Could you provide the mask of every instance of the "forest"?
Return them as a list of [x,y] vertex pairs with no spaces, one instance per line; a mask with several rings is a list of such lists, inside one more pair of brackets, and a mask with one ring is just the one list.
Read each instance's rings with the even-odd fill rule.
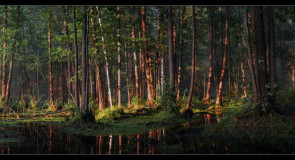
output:
[[295,140],[295,14],[295,6],[182,6],[138,5],[106,6],[101,5],[83,6],[58,5],[52,6],[1,5],[0,10],[0,81],[0,146],[2,154],[294,154]]

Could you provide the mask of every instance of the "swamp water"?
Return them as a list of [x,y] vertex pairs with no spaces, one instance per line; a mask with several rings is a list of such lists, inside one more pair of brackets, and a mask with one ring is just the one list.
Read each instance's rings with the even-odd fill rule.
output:
[[154,129],[148,132],[126,135],[113,135],[111,134],[102,136],[87,136],[69,133],[65,133],[62,126],[56,125],[50,125],[40,122],[20,123],[16,126],[2,127],[0,133],[3,138],[9,141],[0,141],[0,150],[1,154],[270,154],[275,154],[279,153],[287,154],[291,152],[281,147],[264,145],[265,146],[255,145],[242,139],[236,140],[232,139],[228,140],[217,138],[202,138],[198,136],[200,131],[198,127],[205,124],[218,122],[217,118],[209,114],[204,114],[201,120],[183,123],[173,126]]

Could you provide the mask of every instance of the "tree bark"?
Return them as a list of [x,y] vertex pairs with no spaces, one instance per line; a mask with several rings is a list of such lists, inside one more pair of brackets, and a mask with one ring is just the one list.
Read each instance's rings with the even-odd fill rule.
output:
[[[71,54],[68,54],[67,61],[68,61],[67,64],[67,81],[68,97],[68,104],[69,104],[71,100],[72,86],[72,82],[71,84],[70,79],[72,74],[71,67],[71,63],[70,58],[71,60]],[[67,23],[67,14],[68,14],[66,6],[61,7],[63,8],[64,18],[64,26],[65,34],[67,37],[67,48],[70,52],[72,50],[71,43],[70,45],[69,39],[69,35]]]
[[139,79],[138,72],[137,57],[136,51],[135,40],[135,31],[134,24],[135,26],[134,20],[132,17],[132,25],[133,23],[132,32],[132,41],[133,53],[134,67],[135,83],[135,90],[137,99],[141,98],[140,97],[139,88]]
[[7,59],[6,48],[7,44],[6,40],[7,36],[7,13],[8,7],[6,6],[4,6],[4,23],[3,32],[4,36],[3,47],[3,62],[1,63],[3,63],[2,67],[3,65],[2,72],[2,96],[1,100],[5,100],[6,92],[6,71],[7,65],[6,63]]
[[172,91],[176,90],[175,89],[175,71],[174,67],[175,69],[174,55],[173,34],[174,36],[173,31],[173,25],[172,10],[172,6],[169,6],[168,9],[168,18],[169,16],[168,24],[168,28],[169,44],[169,80],[171,87]]
[[75,65],[74,69],[75,73],[75,99],[76,109],[78,109],[80,105],[79,97],[78,82],[79,78],[78,77],[78,52],[77,37],[76,20],[75,6],[73,6],[73,20],[74,36],[74,41],[75,57]]
[[108,96],[111,109],[112,109],[112,105],[111,90],[110,82],[109,71],[109,64],[108,62],[106,48],[104,38],[104,34],[101,20],[100,15],[100,11],[98,7],[99,6],[96,6],[98,13],[98,20],[100,27],[101,32],[102,34],[103,50],[104,55],[105,59],[106,71],[107,82],[108,92]]
[[[95,78],[97,98],[99,106],[99,110],[104,109],[105,107],[105,100],[104,95],[103,86],[101,78],[101,74],[100,67],[97,61],[97,59],[94,59],[95,67]],[[95,44],[97,44],[96,29],[95,27],[92,27],[92,47],[94,48],[93,55],[97,55],[98,53],[98,46]],[[92,16],[90,19],[91,22],[91,26],[95,26],[95,21],[94,19],[95,15],[95,11],[93,6],[90,6],[90,12]]]
[[[19,32],[17,31],[14,36],[13,49],[14,49],[16,50],[12,51],[10,64],[9,74],[8,77],[7,86],[5,98],[5,102],[7,103],[10,97],[10,92],[11,84],[13,67],[15,52],[18,52],[18,48],[16,48],[16,43]],[[15,23],[15,28],[18,28],[19,26],[19,22],[20,10],[20,6],[17,6],[17,11]]]
[[214,11],[212,8],[208,7],[209,25],[209,31],[210,43],[210,47],[209,64],[209,68],[208,81],[207,85],[206,98],[205,96],[206,101],[209,101],[210,99],[210,92],[212,83],[213,67],[213,63],[214,47],[214,41],[213,36],[214,28],[213,30],[212,18]]
[[163,21],[164,16],[163,12],[163,8],[160,9],[159,18],[157,32],[157,37],[156,52],[155,69],[155,87],[157,91],[156,92],[156,97],[158,96],[159,90],[160,89],[158,81],[159,81],[159,65],[160,51],[161,35],[161,28]]
[[148,42],[146,38],[146,22],[145,7],[143,6],[141,6],[142,24],[142,28],[143,32],[142,33],[142,37],[144,40],[144,54],[145,64],[146,70],[145,70],[147,81],[147,87],[148,97],[149,105],[153,107],[154,105],[153,101],[154,97],[154,91],[153,84],[152,80],[153,80],[152,76],[151,59],[148,47]]
[[87,54],[87,14],[83,5],[81,8],[81,12],[83,13],[82,18],[82,55],[81,59],[82,69],[82,83],[81,87],[82,91],[81,111],[86,113],[87,111],[88,113],[88,100],[87,83],[87,72],[88,68],[87,63],[88,65],[87,60],[88,62],[87,56],[88,52]]
[[220,78],[219,87],[216,99],[216,105],[221,106],[222,104],[222,94],[223,80],[225,72],[226,66],[226,59],[228,51],[229,31],[228,33],[229,28],[228,23],[228,7],[226,7],[226,15],[225,32],[225,41],[224,46],[225,44],[224,50],[222,64],[222,69]]
[[251,76],[252,83],[254,91],[254,99],[258,98],[257,97],[257,92],[258,94],[257,87],[258,87],[256,81],[257,83],[256,76],[253,63],[253,58],[251,45],[250,40],[250,34],[248,24],[248,14],[245,6],[244,10],[245,18],[245,27],[247,38],[247,59],[250,72]]
[[53,87],[52,72],[52,66],[51,51],[51,13],[49,13],[48,22],[48,45],[49,61],[49,93],[50,105],[53,105]]
[[118,105],[120,108],[121,104],[121,59],[120,44],[121,46],[120,41],[120,16],[119,11],[120,13],[120,8],[118,5],[117,9],[118,13],[117,18],[118,22],[116,23],[118,23],[117,34],[117,38],[118,54]]
[[[245,55],[242,50],[242,57],[243,57],[241,61],[241,66],[242,76],[243,92],[244,93],[242,97],[240,98],[246,98],[247,96],[247,90],[246,81],[246,77],[244,67],[244,63],[243,59],[244,59]],[[238,24],[240,25],[240,29],[241,35],[240,45],[243,51],[244,47],[242,36],[242,23]],[[241,18],[240,13],[240,9],[238,5],[237,9],[238,11],[238,15],[239,19]],[[250,66],[249,64],[249,68],[250,70]],[[247,55],[246,58],[248,59]]]
[[192,23],[193,31],[192,48],[192,59],[191,76],[191,82],[189,96],[187,104],[185,108],[182,113],[183,114],[188,110],[191,104],[193,93],[194,80],[195,74],[195,42],[196,44],[195,39],[196,39],[195,35],[196,37],[195,15],[195,8],[196,7],[192,6],[192,19],[193,25]]
[[[266,60],[266,56],[265,37],[264,25],[263,14],[263,7],[261,6],[253,6],[251,11],[252,15],[252,19],[253,35],[255,52],[256,56],[255,57],[255,61],[259,63],[254,64],[258,71],[257,73],[258,77],[258,91],[259,95],[258,102],[259,102],[263,101],[261,100],[266,97],[266,89],[265,85],[269,82],[267,81]],[[255,108],[257,113],[262,114],[262,106],[258,104]]]
[[179,39],[180,37],[179,46],[179,50],[178,67],[177,84],[177,95],[176,99],[178,102],[180,95],[180,88],[181,74],[181,70],[182,58],[182,54],[183,38],[183,30],[184,20],[185,10],[185,6],[181,7],[180,8],[180,26]]

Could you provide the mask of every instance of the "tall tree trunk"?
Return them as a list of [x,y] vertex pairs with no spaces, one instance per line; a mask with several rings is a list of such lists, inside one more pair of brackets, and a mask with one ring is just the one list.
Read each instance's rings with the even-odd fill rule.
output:
[[[67,64],[67,81],[68,97],[68,104],[69,104],[71,100],[72,86],[70,79],[71,77],[72,72],[71,69],[71,63],[70,58],[71,60],[71,54],[68,54],[67,61],[68,61]],[[72,49],[71,45],[69,41],[69,36],[67,22],[67,14],[68,14],[66,6],[61,7],[63,8],[64,18],[64,26],[65,34],[67,37],[67,48],[70,52]]]
[[[11,84],[13,67],[15,52],[18,52],[18,48],[16,48],[16,43],[19,32],[17,31],[14,36],[13,49],[14,49],[16,50],[12,51],[10,64],[9,74],[8,77],[7,86],[5,98],[5,102],[7,103],[10,97],[10,92]],[[15,27],[18,28],[19,26],[19,22],[20,10],[20,6],[17,6],[17,11],[15,23]]]
[[191,104],[193,93],[194,82],[195,72],[195,42],[196,44],[195,39],[196,39],[195,35],[196,37],[195,15],[195,8],[196,7],[192,6],[192,19],[193,25],[192,23],[193,31],[192,48],[192,58],[191,75],[191,82],[189,96],[188,101],[186,107],[182,113],[183,114],[188,110]]
[[98,14],[98,20],[100,27],[100,28],[102,35],[103,51],[106,63],[105,62],[106,68],[106,75],[107,79],[108,95],[109,101],[111,109],[112,109],[112,105],[111,90],[110,82],[109,71],[109,64],[108,62],[106,48],[104,38],[104,34],[101,20],[100,15],[100,11],[98,7],[99,6],[96,6]]
[[87,60],[88,62],[87,56],[88,52],[87,54],[87,14],[83,5],[81,8],[81,12],[83,13],[82,18],[82,55],[81,59],[82,69],[82,83],[81,87],[82,91],[81,111],[87,113],[88,113],[88,100],[87,83],[87,72],[88,68],[87,63],[88,65]]
[[210,47],[209,64],[209,68],[208,81],[207,85],[206,98],[205,96],[206,101],[209,101],[210,99],[210,92],[212,83],[213,67],[213,63],[214,47],[214,43],[213,34],[214,30],[213,28],[212,15],[214,18],[214,12],[213,8],[209,8],[208,6],[209,24],[209,31],[210,43]]
[[[259,102],[263,101],[261,100],[266,97],[266,88],[265,86],[267,83],[266,60],[266,56],[265,37],[264,25],[263,14],[263,7],[261,6],[253,6],[251,11],[252,15],[252,20],[253,34],[255,53],[255,61],[259,63],[255,63],[255,67],[257,68],[258,72],[257,71],[258,79],[258,91],[259,95],[258,102]],[[262,114],[262,107],[259,103],[255,108],[256,109],[256,113]]]
[[175,8],[176,7],[172,6],[172,19],[171,23],[173,27],[172,26],[173,30],[173,39],[172,37],[173,41],[173,55],[174,63],[173,61],[174,67],[173,66],[174,71],[174,88],[176,92],[177,90],[177,66],[176,68],[177,64],[176,48],[176,27]]
[[3,62],[1,63],[3,63],[2,67],[3,65],[2,72],[2,96],[1,100],[5,100],[6,92],[6,71],[7,63],[6,65],[7,57],[6,51],[7,41],[6,43],[7,33],[7,6],[4,6],[4,23],[3,32],[4,36],[3,47]]
[[[103,86],[101,78],[101,74],[100,67],[97,61],[97,59],[94,59],[95,67],[95,74],[96,86],[97,98],[99,105],[99,110],[104,109],[105,107],[105,100],[104,95]],[[94,48],[93,55],[97,55],[98,53],[98,48],[96,44],[97,44],[97,38],[95,32],[96,34],[96,28],[94,27],[92,27],[92,47]],[[91,26],[95,26],[95,21],[94,19],[95,15],[95,11],[93,6],[90,6],[90,12],[92,16],[90,20],[91,22]]]
[[[246,98],[247,96],[247,90],[246,81],[246,77],[244,67],[244,63],[243,59],[244,59],[245,55],[242,50],[242,58],[240,66],[241,65],[242,76],[243,92],[244,93],[242,97],[240,98]],[[240,25],[240,30],[241,34],[240,45],[243,50],[244,48],[244,46],[242,36],[242,22],[238,25]],[[239,19],[241,18],[240,13],[240,9],[238,5],[237,10]],[[248,58],[247,55],[246,58]],[[249,68],[250,70],[250,65]]]
[[133,53],[134,67],[135,83],[135,90],[137,99],[141,98],[140,97],[139,90],[139,83],[138,72],[137,57],[136,53],[135,38],[135,31],[134,24],[135,26],[134,20],[132,17],[132,25],[133,23],[132,32],[132,41]]
[[118,21],[117,36],[118,41],[117,39],[118,53],[118,105],[120,108],[121,104],[121,59],[120,44],[121,46],[120,41],[120,13],[119,15],[120,11],[120,6],[118,6],[117,9],[118,13],[117,17]]
[[76,20],[75,6],[73,6],[73,20],[74,36],[74,41],[75,57],[75,65],[74,69],[75,73],[75,99],[76,109],[78,109],[80,105],[79,96],[78,79],[79,81],[78,74],[78,52],[77,37]]
[[155,87],[157,91],[156,93],[156,97],[158,96],[159,90],[159,83],[158,85],[159,77],[159,65],[160,51],[161,35],[161,26],[163,22],[164,15],[163,12],[163,8],[160,9],[159,18],[157,32],[157,37],[156,52],[155,69]]
[[253,59],[252,50],[250,40],[250,34],[248,24],[248,14],[245,6],[244,10],[245,18],[245,27],[247,38],[247,59],[250,72],[251,76],[252,83],[254,91],[254,99],[258,98],[257,97],[257,92],[258,94],[257,88],[258,86],[257,85],[256,76],[254,68]]
[[220,78],[219,87],[216,99],[216,105],[221,106],[222,104],[222,94],[223,80],[225,72],[226,66],[226,60],[228,49],[229,34],[228,29],[229,31],[228,20],[228,7],[226,7],[226,17],[225,30],[226,28],[225,33],[225,41],[224,45],[225,44],[223,56],[222,65],[222,69]]
[[[140,86],[141,90],[141,98],[144,99],[145,97],[145,84],[146,84],[144,76],[145,72],[145,67],[144,56],[142,52],[142,50],[140,47],[139,51],[140,59],[141,75],[141,88]],[[141,32],[139,32],[139,38],[141,38]]]
[[53,105],[53,87],[52,72],[52,66],[51,51],[51,13],[49,13],[48,24],[48,45],[49,61],[49,93],[50,105]]
[[129,73],[128,61],[128,57],[127,48],[126,41],[124,41],[125,59],[126,57],[125,61],[126,77],[127,94],[128,104],[128,109],[131,105],[131,97],[130,88],[131,84],[130,86],[130,80],[132,80],[128,77]]
[[169,6],[168,9],[168,14],[169,18],[168,23],[168,30],[169,34],[168,32],[169,40],[169,81],[172,88],[171,88],[173,92],[175,89],[175,83],[174,85],[175,79],[175,72],[174,67],[175,69],[174,57],[174,53],[173,36],[173,25],[172,10],[172,6]]
[[148,43],[146,35],[146,22],[145,7],[143,6],[141,6],[142,24],[142,28],[143,32],[142,33],[142,37],[144,40],[144,56],[145,62],[146,71],[145,69],[147,81],[147,87],[148,97],[149,105],[153,107],[154,105],[153,101],[154,97],[154,91],[153,84],[152,80],[153,80],[152,76],[151,59],[148,47]]
[[180,23],[179,38],[180,38],[179,45],[179,50],[178,67],[177,84],[177,95],[176,99],[178,102],[180,95],[180,88],[181,74],[182,54],[183,38],[183,30],[184,20],[185,10],[185,6],[181,6],[183,7],[180,7]]

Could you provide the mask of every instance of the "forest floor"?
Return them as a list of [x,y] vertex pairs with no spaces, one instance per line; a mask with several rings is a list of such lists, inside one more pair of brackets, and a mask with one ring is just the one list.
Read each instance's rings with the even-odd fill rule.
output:
[[[266,142],[273,144],[284,144],[294,146],[295,142],[295,118],[294,99],[290,93],[285,93],[286,95],[279,97],[280,114],[258,118],[250,115],[248,103],[244,100],[224,101],[224,106],[219,108],[215,106],[213,102],[205,102],[194,98],[192,102],[192,107],[190,108],[193,114],[191,117],[183,117],[182,115],[174,113],[170,113],[154,108],[150,108],[143,105],[130,107],[132,108],[123,107],[112,109],[107,109],[95,112],[96,118],[95,123],[78,125],[71,124],[71,112],[66,112],[14,121],[7,122],[2,120],[0,126],[1,127],[16,125],[21,122],[29,123],[30,122],[45,122],[49,124],[54,124],[64,126],[65,132],[78,134],[82,134],[87,136],[106,135],[112,133],[113,135],[128,134],[133,134],[146,132],[160,128],[172,126],[189,122],[196,122],[203,125],[198,126],[195,132],[201,133],[200,136],[207,137],[213,137],[247,139],[252,142],[262,144]],[[38,114],[45,114],[44,110],[37,107],[34,111],[32,110],[26,113],[18,114],[21,117],[27,117]],[[10,113],[10,117],[3,117],[8,120],[18,119],[15,114]],[[206,123],[207,119],[203,117],[211,118],[211,123]],[[3,134],[5,140],[7,140]]]

